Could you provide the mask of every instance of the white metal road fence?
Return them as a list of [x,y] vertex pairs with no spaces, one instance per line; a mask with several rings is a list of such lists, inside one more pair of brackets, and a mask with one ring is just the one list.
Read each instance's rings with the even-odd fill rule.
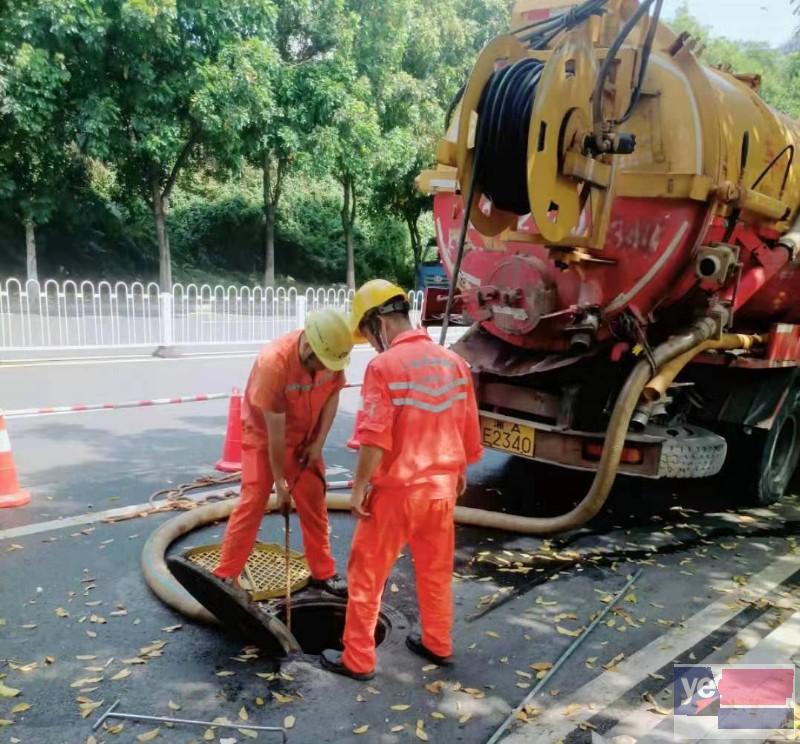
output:
[[[171,293],[161,293],[157,284],[136,282],[46,281],[42,283],[11,278],[0,284],[0,351],[110,348],[244,344],[269,341],[286,332],[302,327],[307,311],[329,307],[349,312],[353,292],[340,288],[312,288],[299,292],[294,288],[249,287],[174,284]],[[409,292],[414,324],[418,323],[421,310],[422,292]]]

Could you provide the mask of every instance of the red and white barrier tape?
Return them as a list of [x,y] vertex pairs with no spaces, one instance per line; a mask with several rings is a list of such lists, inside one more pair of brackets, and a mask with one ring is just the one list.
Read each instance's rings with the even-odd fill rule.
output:
[[[234,393],[219,393],[201,394],[190,396],[181,396],[114,403],[92,404],[81,404],[77,405],[19,409],[0,411],[6,419],[39,416],[54,414],[79,413],[104,410],[113,410],[155,406],[225,399],[238,392],[234,389]],[[344,385],[345,389],[361,387],[361,382]]]
[[6,419],[12,418],[37,416],[55,414],[78,413],[103,410],[113,410],[130,408],[147,407],[174,404],[205,401],[230,398],[231,393],[213,393],[209,394],[201,394],[190,396],[179,396],[167,398],[161,398],[113,403],[93,404],[7,410],[3,412]]

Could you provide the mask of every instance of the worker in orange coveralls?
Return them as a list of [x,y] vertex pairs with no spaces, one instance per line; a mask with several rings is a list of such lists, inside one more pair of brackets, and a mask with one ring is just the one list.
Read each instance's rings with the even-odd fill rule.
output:
[[347,596],[346,582],[338,576],[330,547],[328,518],[325,500],[325,468],[321,452],[338,408],[339,392],[346,382],[342,371],[348,363],[353,343],[351,330],[344,316],[333,310],[326,309],[308,314],[304,330],[290,333],[272,342],[261,351],[251,371],[242,400],[242,481],[240,502],[231,514],[224,538],[220,562],[214,573],[238,586],[238,580],[252,549],[274,483],[279,510],[289,509],[293,498],[299,516],[305,553],[312,577],[311,583],[337,596]]
[[411,632],[405,641],[411,651],[439,665],[451,664],[453,608],[451,583],[454,557],[454,505],[466,486],[466,466],[480,459],[481,451],[477,406],[469,368],[462,358],[432,341],[425,330],[414,330],[409,320],[409,305],[402,289],[386,281],[378,279],[364,284],[354,296],[351,323],[356,341],[366,338],[379,354],[368,364],[362,390],[362,406],[355,434],[360,446],[351,502],[352,510],[359,519],[355,530],[348,567],[349,592],[343,641],[344,651],[325,649],[320,660],[328,670],[363,681],[374,677],[376,661],[375,632],[384,585],[402,548],[409,543],[414,564],[422,633]]

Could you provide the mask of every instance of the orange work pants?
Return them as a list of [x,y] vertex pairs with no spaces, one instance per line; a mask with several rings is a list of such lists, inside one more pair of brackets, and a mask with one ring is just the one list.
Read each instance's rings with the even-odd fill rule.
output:
[[366,509],[372,516],[359,520],[355,530],[347,571],[348,597],[344,635],[343,663],[352,671],[362,673],[373,671],[376,663],[375,632],[383,590],[393,565],[404,546],[409,545],[414,565],[423,643],[434,654],[448,657],[452,652],[451,634],[453,619],[452,590],[451,586],[454,557],[454,532],[453,511],[456,499],[456,477],[451,488],[429,486],[400,489],[377,488],[372,492]]
[[[253,548],[274,482],[266,448],[254,447],[244,444],[242,450],[242,479],[240,501],[230,516],[223,540],[220,563],[214,572],[220,578],[239,577]],[[300,522],[305,553],[312,577],[323,581],[333,576],[336,570],[330,547],[328,515],[325,501],[324,466],[320,461],[315,467],[301,471],[298,459],[299,452],[288,449],[286,475]]]

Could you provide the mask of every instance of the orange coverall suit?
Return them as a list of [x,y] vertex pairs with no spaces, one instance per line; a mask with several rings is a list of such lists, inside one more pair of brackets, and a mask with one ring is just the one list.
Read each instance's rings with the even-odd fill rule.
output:
[[220,563],[214,573],[223,578],[239,576],[252,550],[274,481],[269,461],[268,446],[269,442],[263,410],[286,414],[285,434],[286,448],[285,476],[290,488],[300,521],[306,558],[313,578],[324,581],[337,573],[330,548],[328,516],[325,501],[325,469],[322,461],[302,471],[299,461],[303,448],[315,438],[321,410],[329,398],[345,385],[344,372],[320,371],[313,375],[304,368],[299,355],[299,342],[302,331],[294,331],[272,342],[261,351],[251,371],[242,399],[242,481],[240,502],[231,514],[224,538]]
[[454,513],[459,475],[481,455],[478,413],[469,368],[460,357],[433,342],[424,329],[400,333],[392,342],[390,348],[373,359],[367,367],[362,392],[362,410],[354,438],[361,444],[382,448],[383,459],[371,480],[372,487],[365,509],[371,516],[357,522],[348,565],[348,596],[342,661],[349,670],[361,673],[372,672],[376,662],[374,636],[384,585],[403,546],[409,544],[414,564],[423,643],[432,653],[446,657],[452,653],[451,633],[453,618],[451,582],[454,556]]

